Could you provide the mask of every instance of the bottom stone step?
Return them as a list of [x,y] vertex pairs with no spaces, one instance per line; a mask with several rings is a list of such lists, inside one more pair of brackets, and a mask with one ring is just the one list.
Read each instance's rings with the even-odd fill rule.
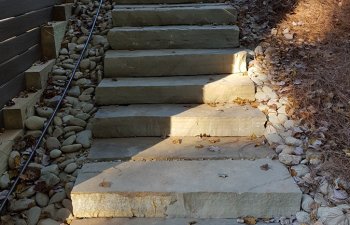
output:
[[[162,218],[110,218],[112,219],[106,218],[98,218],[94,219],[90,219],[74,220],[70,225],[189,225],[193,224],[200,225],[242,225],[242,223],[238,223],[235,219],[203,219],[181,218],[164,219]],[[255,225],[277,225],[280,223],[260,223],[260,222]]]
[[[85,165],[78,176],[75,186],[71,194],[74,215],[79,218],[88,217],[152,217],[205,218],[236,218],[249,215],[260,218],[264,218],[293,215],[300,210],[300,203],[302,194],[287,170],[280,162],[267,159],[260,159],[253,161],[245,160],[189,161],[121,162],[90,163]],[[267,171],[263,166],[267,164]]]

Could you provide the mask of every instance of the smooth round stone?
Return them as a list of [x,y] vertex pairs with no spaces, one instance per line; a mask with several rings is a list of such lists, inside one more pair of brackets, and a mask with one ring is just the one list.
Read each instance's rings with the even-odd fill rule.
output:
[[88,59],[83,59],[80,64],[80,69],[83,70],[89,69],[90,65],[90,60]]
[[73,135],[69,137],[63,141],[62,146],[72,145],[75,141],[77,137],[75,136],[77,135]]
[[37,114],[41,117],[43,117],[47,118],[51,116],[54,111],[52,108],[46,107],[38,107],[36,110]]
[[49,200],[49,196],[43,193],[39,192],[37,192],[35,198],[35,200],[38,206],[39,205],[40,207],[44,207],[48,205]]
[[62,154],[62,153],[59,149],[55,149],[51,151],[50,152],[50,158],[55,159],[61,156]]
[[76,142],[79,144],[83,144],[81,145],[85,148],[89,148],[91,145],[92,134],[91,130],[84,130],[86,131],[82,131],[77,134]]
[[82,145],[80,144],[72,144],[74,145],[63,146],[61,149],[62,152],[66,153],[70,153],[78,151],[82,148]]
[[61,223],[49,218],[45,219],[43,219],[38,222],[38,225],[60,225]]
[[44,122],[45,124],[46,119],[41,117],[36,116],[32,116],[27,119],[26,118],[25,124],[28,129],[33,130],[41,130],[44,126]]
[[31,208],[26,212],[27,220],[27,224],[30,225],[36,225],[39,220],[41,213],[41,208],[37,206]]
[[66,194],[64,190],[63,190],[61,191],[60,191],[54,194],[50,199],[49,204],[52,204],[60,202],[64,199],[66,198]]
[[5,173],[7,174],[2,175],[0,179],[0,187],[1,189],[5,189],[9,186],[10,182],[9,174]]
[[64,171],[69,174],[74,172],[78,167],[76,163],[72,163],[68,164],[65,168]]
[[61,146],[61,144],[59,140],[55,137],[49,137],[46,141],[46,148],[50,151],[54,149],[59,149]]
[[10,154],[8,161],[8,165],[10,169],[14,169],[18,166],[16,162],[18,162],[20,158],[20,153],[17,151],[12,151]]
[[55,219],[62,222],[68,221],[72,219],[73,218],[72,214],[70,210],[66,208],[62,208],[58,210],[57,211],[55,215]]

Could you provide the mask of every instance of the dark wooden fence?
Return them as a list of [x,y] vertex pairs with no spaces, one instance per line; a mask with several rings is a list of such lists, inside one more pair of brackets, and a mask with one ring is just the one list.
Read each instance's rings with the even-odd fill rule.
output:
[[40,41],[40,26],[52,20],[53,5],[54,5],[62,1],[56,0],[0,0],[0,109],[12,98],[25,88],[24,73],[34,62],[41,58]]

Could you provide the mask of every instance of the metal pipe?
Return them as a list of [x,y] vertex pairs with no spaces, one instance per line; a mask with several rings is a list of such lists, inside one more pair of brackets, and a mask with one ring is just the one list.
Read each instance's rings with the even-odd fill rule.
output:
[[14,190],[18,183],[20,179],[20,176],[23,175],[26,169],[31,161],[35,155],[36,151],[39,147],[47,131],[59,109],[63,101],[65,96],[67,93],[71,83],[80,64],[82,59],[84,58],[84,55],[87,49],[87,47],[91,39],[93,32],[94,28],[95,28],[98,16],[99,16],[100,10],[102,6],[103,0],[100,0],[98,9],[95,16],[93,23],[90,30],[89,35],[84,45],[84,47],[68,81],[59,101],[57,104],[53,113],[49,119],[47,123],[46,123],[41,135],[37,140],[35,146],[32,150],[31,154],[22,168],[19,174],[15,180],[6,196],[6,197],[3,201],[0,208],[0,214],[3,212],[10,196]]

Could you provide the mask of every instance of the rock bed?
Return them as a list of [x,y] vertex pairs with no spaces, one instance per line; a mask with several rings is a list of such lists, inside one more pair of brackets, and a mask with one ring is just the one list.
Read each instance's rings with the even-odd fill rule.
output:
[[[86,157],[87,151],[91,144],[92,135],[91,130],[92,119],[97,109],[94,105],[94,92],[96,86],[103,76],[103,56],[105,51],[109,49],[106,35],[111,27],[111,13],[112,5],[110,1],[104,1],[93,37],[89,45],[85,56],[80,65],[80,71],[76,73],[70,89],[60,110],[57,114],[41,146],[38,150],[35,158],[26,171],[15,191],[15,195],[9,202],[8,215],[1,217],[1,224],[32,225],[58,225],[62,223],[69,223],[73,217],[70,196],[76,177]],[[4,197],[14,178],[18,173],[19,167],[24,163],[31,151],[30,147],[35,143],[35,138],[40,136],[45,123],[52,114],[64,87],[84,46],[90,28],[99,5],[99,1],[82,0],[75,4],[74,15],[69,21],[67,31],[58,57],[43,95],[43,99],[36,107],[36,115],[28,118],[25,122],[27,130],[23,139],[17,141],[9,157],[9,171],[0,177],[0,199]]]
[[[49,130],[46,139],[38,150],[34,162],[30,164],[15,192],[15,197],[9,201],[9,214],[1,217],[1,224],[12,225],[58,225],[62,223],[68,223],[73,219],[70,193],[79,170],[86,158],[87,150],[91,144],[91,124],[93,116],[97,109],[94,105],[94,93],[97,83],[101,80],[103,73],[102,57],[109,47],[107,42],[106,35],[111,26],[111,14],[112,5],[109,1],[105,1],[98,19],[96,30],[86,55],[86,59],[81,62],[80,71],[76,73],[74,80],[62,107]],[[304,193],[301,206],[301,211],[291,218],[277,218],[269,221],[283,224],[350,225],[350,209],[348,192],[350,188],[350,184],[340,179],[332,179],[326,171],[316,173],[316,169],[324,162],[324,156],[320,150],[322,144],[323,130],[318,130],[319,139],[311,139],[309,128],[301,125],[293,116],[293,106],[290,100],[284,94],[283,86],[273,80],[277,72],[271,70],[270,64],[276,63],[279,59],[276,50],[267,43],[263,43],[255,49],[253,54],[254,58],[249,64],[248,76],[254,81],[257,86],[256,98],[258,103],[256,106],[267,115],[268,119],[265,134],[266,140],[276,151],[279,160],[287,166],[296,182]],[[43,100],[36,108],[36,115],[27,119],[25,124],[28,130],[22,140],[18,140],[9,158],[9,171],[0,177],[0,198],[3,198],[11,184],[11,179],[16,176],[19,167],[30,154],[29,147],[33,145],[35,138],[39,136],[47,118],[53,113],[53,109],[60,97],[61,92],[87,39],[88,29],[91,25],[98,6],[98,1],[82,0],[75,5],[73,18],[69,22],[68,28],[59,57],[56,62],[47,88],[44,93]],[[237,222],[245,222],[241,218]]]

